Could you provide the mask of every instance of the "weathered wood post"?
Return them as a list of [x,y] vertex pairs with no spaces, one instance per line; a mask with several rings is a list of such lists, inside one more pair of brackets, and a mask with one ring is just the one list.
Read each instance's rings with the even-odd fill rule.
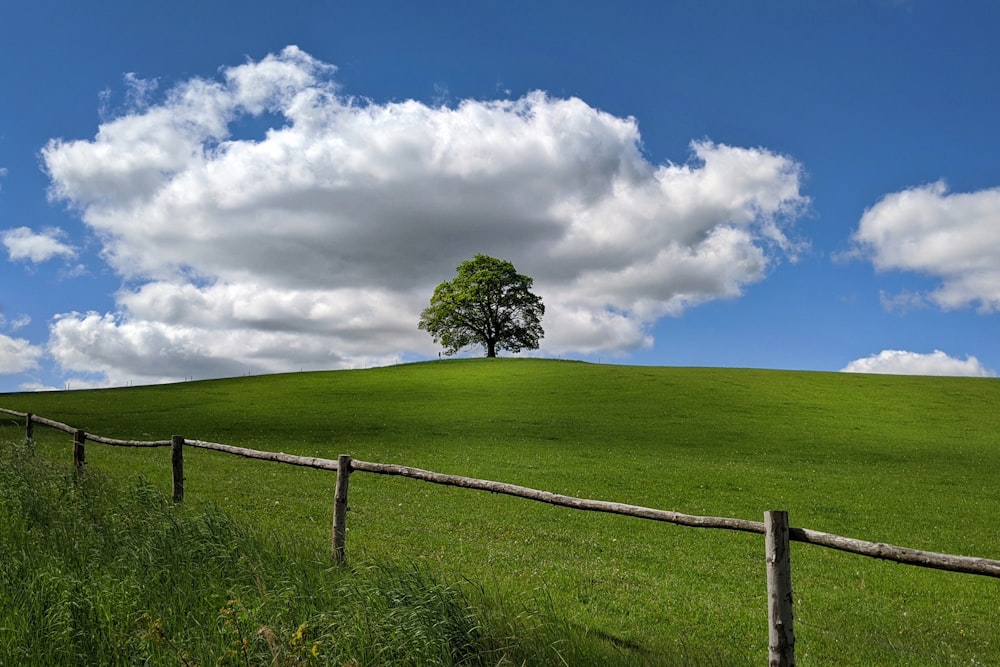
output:
[[171,454],[173,477],[173,503],[182,503],[184,498],[184,477],[183,454],[183,448],[185,440],[182,436],[174,435],[171,439]]
[[769,637],[769,667],[794,667],[793,598],[791,580],[789,529],[788,515],[787,511],[766,511],[765,516],[765,543],[767,574]]
[[33,413],[29,412],[26,415],[26,425],[25,436],[26,440],[33,440]]
[[77,429],[74,433],[73,456],[73,461],[75,466],[78,471],[82,471],[85,464],[85,449],[86,433],[82,430]]
[[337,476],[335,490],[335,501],[333,518],[332,541],[332,553],[335,564],[342,566],[345,562],[346,520],[348,508],[348,492],[349,478],[351,471],[351,457],[347,455],[339,455],[338,460]]

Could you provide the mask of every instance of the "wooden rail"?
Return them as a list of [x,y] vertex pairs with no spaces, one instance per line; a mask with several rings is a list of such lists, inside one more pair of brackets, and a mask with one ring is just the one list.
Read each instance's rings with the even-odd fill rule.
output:
[[332,540],[332,555],[337,564],[345,563],[345,547],[348,483],[350,472],[357,471],[410,478],[437,484],[492,492],[580,510],[609,513],[699,528],[723,529],[764,535],[768,580],[769,636],[770,665],[794,665],[794,643],[789,542],[801,542],[873,558],[921,567],[1000,578],[1000,560],[939,553],[856,539],[823,532],[789,526],[786,511],[767,511],[763,522],[732,518],[689,515],[678,512],[613,502],[568,496],[501,482],[440,473],[402,465],[367,462],[342,455],[336,460],[266,451],[174,436],[169,440],[147,441],[121,440],[89,434],[66,424],[29,413],[0,408],[2,413],[25,419],[27,439],[32,437],[34,424],[40,424],[74,435],[74,461],[80,470],[85,465],[84,444],[87,440],[114,446],[141,447],[172,447],[174,502],[183,502],[183,446],[217,451],[249,458],[337,472]]

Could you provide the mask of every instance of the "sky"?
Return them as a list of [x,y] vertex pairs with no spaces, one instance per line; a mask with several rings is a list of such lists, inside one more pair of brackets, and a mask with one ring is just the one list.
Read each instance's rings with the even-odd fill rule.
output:
[[457,265],[480,252],[513,262],[545,303],[544,338],[532,356],[640,365],[729,367],[995,377],[1000,363],[1000,2],[928,0],[448,2],[106,0],[102,2],[0,2],[0,392],[120,386],[279,372],[368,367],[437,358],[441,348],[416,324],[436,284],[454,277]]

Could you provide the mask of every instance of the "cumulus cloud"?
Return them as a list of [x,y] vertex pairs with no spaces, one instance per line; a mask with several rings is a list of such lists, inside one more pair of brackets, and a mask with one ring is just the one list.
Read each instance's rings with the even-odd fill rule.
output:
[[63,235],[63,231],[56,229],[48,229],[40,233],[35,232],[29,228],[24,226],[0,231],[0,241],[6,248],[11,261],[26,260],[35,263],[41,263],[59,256],[70,258],[76,255],[75,249],[59,240]]
[[[119,313],[66,313],[53,325],[51,346],[64,368],[106,373],[124,372],[155,376],[207,375],[173,370],[202,366],[213,375],[255,365],[269,370],[296,369],[303,365],[354,366],[403,353],[433,355],[432,341],[415,326],[435,284],[453,276],[456,265],[480,252],[507,259],[532,278],[546,305],[544,349],[554,353],[622,352],[651,344],[649,329],[656,320],[713,299],[738,297],[783,258],[794,259],[800,247],[788,230],[810,203],[800,191],[801,166],[792,159],[766,150],[695,141],[685,164],[653,164],[643,156],[637,120],[604,113],[575,98],[557,99],[537,91],[515,100],[465,100],[452,107],[434,107],[412,100],[379,104],[342,95],[333,78],[335,68],[292,46],[277,54],[222,70],[218,80],[191,79],[152,101],[152,89],[143,88],[143,106],[102,124],[92,140],[51,140],[42,152],[53,198],[70,203],[103,244],[103,258],[131,287],[118,295]],[[246,119],[276,119],[263,136],[248,136]]]
[[[927,301],[945,309],[954,309],[976,305],[983,312],[994,312],[1000,309],[1000,187],[968,193],[949,193],[943,181],[887,195],[865,212],[853,237],[857,252],[870,259],[878,270],[900,270],[917,272],[940,279],[940,286],[926,295]],[[912,303],[915,295],[907,294],[906,300]]]
[[0,374],[15,374],[37,367],[40,359],[45,351],[40,347],[32,345],[27,340],[15,338],[0,334]]
[[877,354],[850,362],[841,372],[910,375],[947,376],[996,377],[995,372],[983,366],[975,356],[967,356],[964,360],[952,357],[939,350],[926,354],[897,350],[884,350]]

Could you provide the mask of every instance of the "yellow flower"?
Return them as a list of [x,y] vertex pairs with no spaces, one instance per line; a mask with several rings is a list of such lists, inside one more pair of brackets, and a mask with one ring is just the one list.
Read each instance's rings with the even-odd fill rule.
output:
[[308,626],[307,622],[303,622],[297,629],[290,641],[290,645],[294,646],[301,642],[304,634]]

